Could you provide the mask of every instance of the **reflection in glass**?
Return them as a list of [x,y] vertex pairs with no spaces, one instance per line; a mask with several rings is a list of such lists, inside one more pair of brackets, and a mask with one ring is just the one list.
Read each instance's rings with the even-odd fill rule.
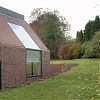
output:
[[22,43],[25,47],[26,49],[26,58],[27,72],[27,77],[36,76],[41,75],[41,53],[40,49],[30,36],[24,28],[24,27],[11,23],[8,22],[9,25],[14,32],[18,38]]
[[27,50],[26,52],[26,56],[27,70],[27,77],[34,76],[42,75],[41,74],[41,53],[42,52],[38,51]]
[[26,48],[31,49],[40,50],[40,49],[30,36],[24,28],[24,27],[11,23],[8,22],[9,25],[14,32],[18,38],[22,43],[25,47]]

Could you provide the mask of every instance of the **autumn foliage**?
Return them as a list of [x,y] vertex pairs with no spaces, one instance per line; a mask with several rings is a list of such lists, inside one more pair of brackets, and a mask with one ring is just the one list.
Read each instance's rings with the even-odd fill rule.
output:
[[81,48],[79,43],[68,43],[64,45],[63,45],[58,49],[58,53],[59,59],[72,59],[79,58],[80,54],[80,48]]

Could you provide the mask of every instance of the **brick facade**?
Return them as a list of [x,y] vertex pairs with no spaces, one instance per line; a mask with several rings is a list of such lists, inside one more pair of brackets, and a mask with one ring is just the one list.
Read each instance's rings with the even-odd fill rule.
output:
[[0,44],[0,60],[2,65],[1,72],[1,87],[2,89],[7,88],[19,86],[19,85],[28,83],[29,82],[33,82],[31,81],[35,80],[53,75],[66,71],[73,67],[73,65],[55,64],[50,64],[50,52],[48,51],[42,51],[42,76],[34,77],[26,78],[26,49],[21,47],[17,47],[3,44]]
[[44,76],[48,76],[50,71],[50,66],[49,68],[50,62],[50,52],[48,51],[42,51],[42,75]]
[[[5,88],[15,87],[21,85],[21,84],[25,84],[31,80],[38,79],[38,77],[36,77],[26,78],[26,49],[21,47],[17,47],[6,44],[4,44],[0,43],[0,60],[2,65],[1,72],[1,85],[2,89]],[[50,52],[48,51],[42,51],[42,62],[41,60],[42,64],[42,77],[45,77],[50,75],[50,65],[49,67],[50,61]]]
[[75,65],[73,64],[51,64],[49,65],[50,69],[49,75],[55,75],[59,73],[61,73],[67,71],[73,67]]
[[2,72],[1,77],[2,80],[1,81],[1,87],[3,88],[14,87],[21,84],[25,84],[26,82],[26,69],[25,65],[26,67],[25,62],[25,49],[20,47],[17,47],[5,45],[2,44],[1,48],[0,46],[2,52],[0,53],[2,54],[1,59],[2,62],[1,65],[2,63],[1,74]]

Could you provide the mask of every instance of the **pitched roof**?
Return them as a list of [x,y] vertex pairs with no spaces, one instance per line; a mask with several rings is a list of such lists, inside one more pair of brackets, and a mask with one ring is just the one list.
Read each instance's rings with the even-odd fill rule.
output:
[[24,45],[22,43],[11,28],[8,23],[8,22],[11,23],[24,27],[24,28],[30,36],[40,49],[45,51],[49,51],[47,48],[35,33],[25,21],[20,19],[9,16],[8,15],[0,14],[0,43],[9,44],[10,45],[23,47],[24,49]]

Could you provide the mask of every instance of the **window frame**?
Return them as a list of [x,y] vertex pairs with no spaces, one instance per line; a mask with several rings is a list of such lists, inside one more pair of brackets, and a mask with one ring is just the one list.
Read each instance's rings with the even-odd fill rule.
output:
[[[42,51],[32,38],[25,28],[24,27],[23,25],[15,24],[17,23],[8,22],[7,23],[12,31],[14,32],[17,37],[24,46],[26,50],[25,53],[25,62],[26,74],[26,78],[34,77],[38,76],[42,76]],[[33,74],[29,75],[28,77],[27,74],[27,50],[34,51],[39,51],[40,53],[40,75],[34,75],[34,74],[33,68],[31,66],[31,71]],[[18,32],[12,27],[14,27],[14,26],[19,28],[19,29],[23,29],[25,32],[26,34],[27,32],[26,36],[27,34],[30,40],[31,39],[32,40],[34,45],[31,46],[33,46],[33,47],[28,47],[26,47],[28,46],[23,43],[26,43],[21,40],[21,37],[18,36],[16,32]],[[36,47],[34,49],[34,46]],[[15,25],[13,26],[11,25]],[[18,33],[18,34],[19,34],[20,33]],[[23,38],[22,37],[22,39],[23,39]]]
[[[27,50],[27,48],[31,49],[36,50],[41,50],[39,47],[32,38],[28,32],[23,25],[19,25],[15,23],[9,22],[7,22],[7,23],[12,31],[13,31],[19,40]],[[21,31],[20,30],[22,30],[22,34]],[[24,37],[24,38],[23,39],[23,37]],[[27,40],[27,41],[26,42],[26,40]]]
[[[26,60],[25,62],[26,64],[26,78],[36,77],[41,76],[42,76],[42,50],[39,50],[27,48],[25,54],[26,58],[25,56]],[[40,53],[40,65],[41,69],[40,67],[41,72],[40,70],[40,75],[32,75],[32,74],[29,76],[27,76],[27,50],[34,51],[39,51]],[[32,66],[31,68],[31,72],[34,73],[32,69],[34,68]]]

